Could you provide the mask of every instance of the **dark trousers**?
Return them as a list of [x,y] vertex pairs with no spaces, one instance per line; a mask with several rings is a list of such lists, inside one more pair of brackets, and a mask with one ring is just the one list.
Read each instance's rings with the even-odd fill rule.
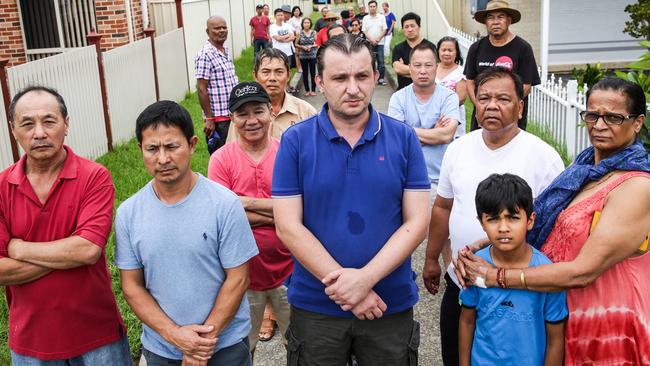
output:
[[385,70],[384,49],[384,45],[374,45],[373,48],[375,54],[377,65],[377,69],[379,72],[379,79],[384,79],[385,74]]
[[[207,366],[219,366],[223,365],[234,366],[252,366],[252,363],[248,338],[246,337],[239,342],[231,346],[221,349],[214,354],[208,362]],[[169,359],[155,354],[144,348],[143,349],[143,355],[147,362],[147,366],[181,366],[182,361],[180,360]]]
[[264,39],[254,39],[253,43],[254,49],[254,57],[256,57],[259,51],[269,47],[269,41]]
[[316,70],[316,58],[312,59],[300,59],[301,64],[303,72],[302,75],[302,79],[305,92],[316,91],[316,84],[315,80]]
[[353,353],[358,366],[416,366],[418,361],[418,351],[420,334],[419,329],[419,323],[413,320],[413,310],[409,309],[399,313],[384,316],[374,320],[360,320],[356,318],[342,318],[306,311],[292,306],[290,323],[286,338],[288,342],[287,355],[287,366],[343,366],[347,365]]
[[210,155],[220,148],[225,145],[228,134],[228,132],[230,125],[230,121],[224,121],[222,122],[215,122],[215,133],[211,136],[206,136],[207,147]]
[[461,308],[459,301],[460,288],[456,285],[448,274],[445,273],[446,287],[441,304],[440,317],[440,322],[441,344],[443,362],[444,366],[457,366],[459,363],[459,348],[458,344],[459,334],[459,323]]

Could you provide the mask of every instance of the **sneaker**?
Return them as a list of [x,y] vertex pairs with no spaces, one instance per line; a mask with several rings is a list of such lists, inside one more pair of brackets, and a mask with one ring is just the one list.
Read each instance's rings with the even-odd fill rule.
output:
[[378,85],[382,85],[383,86],[387,85],[387,82],[383,79],[379,79],[378,81]]

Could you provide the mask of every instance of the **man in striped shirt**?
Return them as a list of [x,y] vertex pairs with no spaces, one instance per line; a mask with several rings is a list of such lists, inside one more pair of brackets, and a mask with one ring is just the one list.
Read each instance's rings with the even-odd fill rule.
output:
[[204,130],[210,155],[225,143],[230,123],[230,113],[228,109],[228,102],[231,90],[238,82],[233,62],[228,49],[224,44],[228,35],[228,28],[225,18],[218,16],[212,16],[207,21],[206,31],[208,39],[195,58],[195,66],[199,101],[204,115]]

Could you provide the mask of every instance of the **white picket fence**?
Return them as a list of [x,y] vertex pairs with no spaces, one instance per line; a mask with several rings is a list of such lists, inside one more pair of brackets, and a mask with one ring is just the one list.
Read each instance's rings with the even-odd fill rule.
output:
[[108,151],[104,122],[102,101],[95,46],[88,46],[17,66],[7,69],[11,96],[29,85],[39,84],[55,88],[64,97],[70,118],[69,132],[65,141],[76,153],[84,157],[95,158],[100,156]]
[[[551,75],[547,80],[543,80],[541,84],[532,88],[528,98],[528,122],[539,126],[552,136],[554,140],[564,146],[570,159],[574,159],[577,154],[590,145],[586,129],[579,116],[579,112],[585,110],[585,93],[579,93],[576,80],[570,80],[565,84],[562,79]],[[453,27],[449,27],[449,35],[458,39],[462,56],[466,59],[469,48],[478,39]],[[583,89],[586,93],[586,84]]]
[[115,145],[127,141],[134,135],[136,118],[145,107],[156,101],[153,65],[152,60],[151,41],[148,37],[126,46],[115,48],[104,53],[104,62],[108,99],[109,112],[111,124],[113,141]]
[[178,101],[184,99],[185,95],[188,90],[188,75],[185,71],[186,65],[185,53],[183,49],[183,29],[176,29],[155,38],[156,45],[155,47],[156,51],[157,67],[160,95],[160,100],[169,100]]
[[587,90],[586,83],[583,87],[583,92],[578,92],[578,85],[576,80],[570,80],[564,85],[562,78],[556,78],[552,74],[547,80],[532,88],[529,97],[528,117],[529,123],[534,123],[546,130],[554,139],[566,148],[568,155],[572,159],[583,150],[590,145],[589,139],[586,128],[579,115],[580,112],[585,110],[585,94]]
[[[108,147],[95,46],[88,46],[7,69],[10,97],[29,85],[42,85],[54,88],[62,95],[66,103],[70,118],[69,133],[65,141],[78,155],[94,159],[108,152]],[[141,111],[156,100],[151,41],[148,37],[139,41],[105,52],[103,56],[111,129],[114,145],[126,141],[135,135],[135,121]],[[183,30],[177,29],[155,39],[160,91],[160,99],[182,100],[189,88],[185,62]],[[3,103],[0,104],[0,171],[13,163],[9,134]]]
[[[9,136],[9,127],[8,123],[6,119],[6,115],[4,107],[4,103],[0,103],[0,169],[3,169],[13,163],[13,159]],[[0,101],[3,101],[3,96],[2,89],[0,89]]]

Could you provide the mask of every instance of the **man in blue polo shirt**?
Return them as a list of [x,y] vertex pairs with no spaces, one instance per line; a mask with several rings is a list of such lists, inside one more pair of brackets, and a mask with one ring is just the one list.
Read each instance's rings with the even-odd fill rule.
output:
[[369,104],[379,75],[374,64],[372,48],[368,41],[346,34],[331,39],[319,49],[317,81],[327,101],[320,113],[286,130],[276,159],[272,187],[277,233],[296,259],[295,268],[289,282],[288,297],[293,309],[287,334],[289,364],[344,366],[353,352],[361,365],[409,365],[416,361],[420,327],[413,319],[412,308],[419,298],[409,257],[424,237],[429,219],[428,209],[429,181],[422,151],[414,129],[377,111]]

